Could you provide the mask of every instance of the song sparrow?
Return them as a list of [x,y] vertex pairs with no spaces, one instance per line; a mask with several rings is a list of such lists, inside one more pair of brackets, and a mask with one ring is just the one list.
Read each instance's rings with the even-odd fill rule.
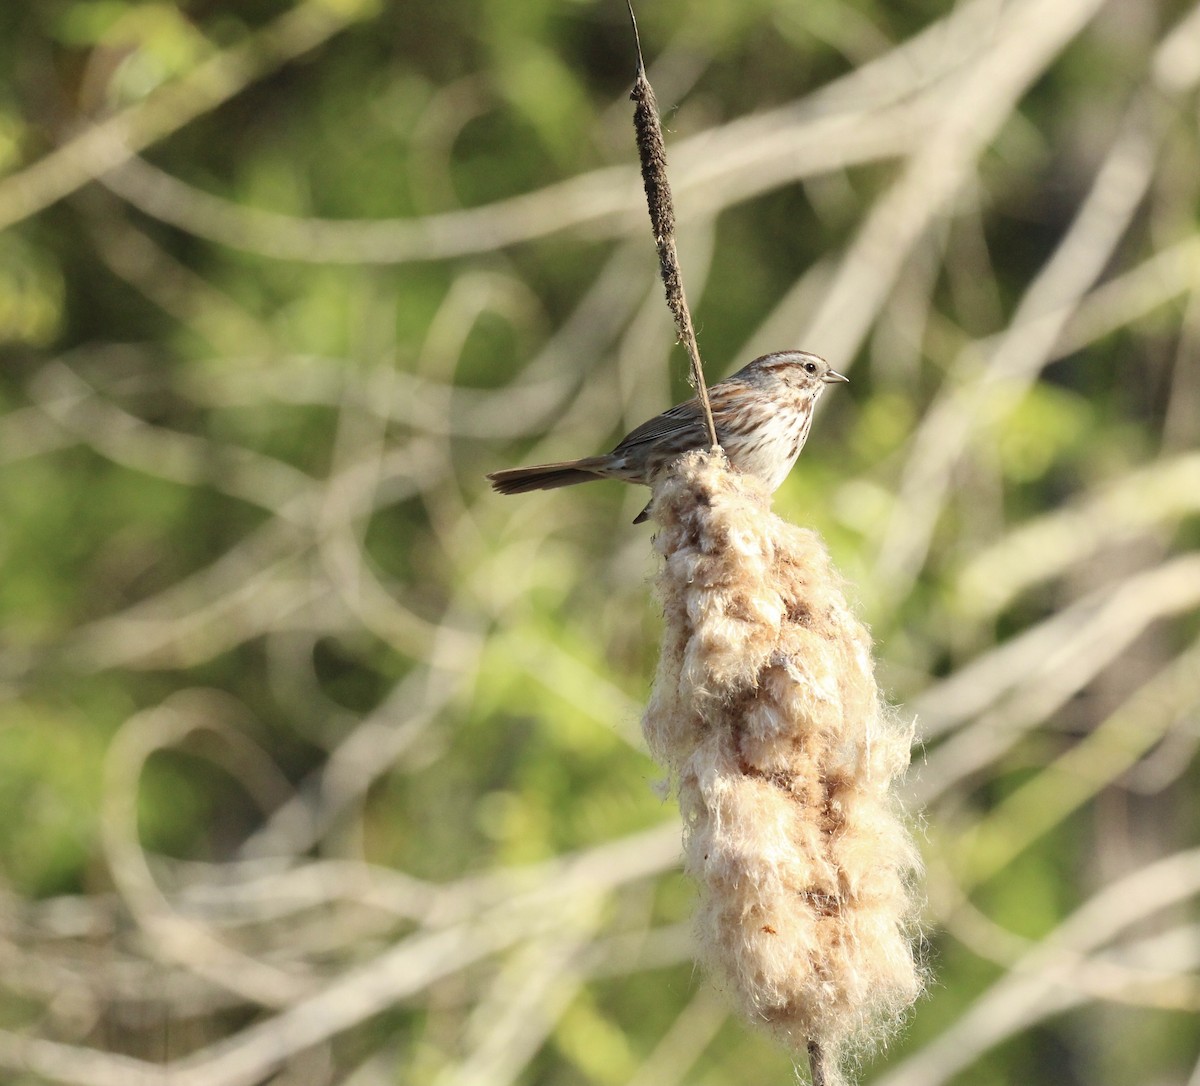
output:
[[[783,351],[761,356],[708,390],[718,439],[732,467],[757,478],[772,491],[778,488],[791,470],[808,436],[816,403],[827,384],[849,381],[819,356],[801,351]],[[686,452],[708,446],[709,440],[698,397],[669,409],[631,431],[610,453],[576,460],[496,471],[487,476],[496,492],[514,494],[608,478],[650,486],[658,473]],[[639,524],[648,518],[649,504],[633,522]]]

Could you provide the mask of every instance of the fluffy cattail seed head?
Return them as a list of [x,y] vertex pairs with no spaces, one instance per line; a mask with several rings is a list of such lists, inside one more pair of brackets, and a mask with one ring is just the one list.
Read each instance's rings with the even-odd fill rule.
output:
[[719,982],[735,996],[747,1018],[768,1027],[798,1052],[813,1042],[835,1058],[851,1043],[868,1043],[894,1023],[920,992],[921,980],[914,958],[917,852],[902,822],[890,785],[907,767],[913,732],[884,707],[875,684],[869,633],[850,611],[826,550],[816,533],[789,525],[769,511],[769,494],[754,480],[729,470],[720,453],[695,452],[657,485],[652,514],[661,526],[654,544],[663,561],[657,584],[666,619],[662,654],[643,728],[652,753],[670,769],[684,818],[686,870],[699,882],[699,952]]

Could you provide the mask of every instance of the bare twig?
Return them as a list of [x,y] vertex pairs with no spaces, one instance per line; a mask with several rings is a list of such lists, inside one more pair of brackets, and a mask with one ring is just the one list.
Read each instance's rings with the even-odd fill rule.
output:
[[109,170],[121,166],[139,152],[244,91],[247,86],[294,59],[314,50],[367,11],[350,3],[341,7],[316,0],[304,0],[274,21],[237,44],[212,55],[174,82],[165,85],[145,99],[88,127],[24,169],[0,179],[0,230],[35,214]]
[[647,78],[632,3],[627,0],[637,51],[637,71],[630,97],[635,102],[634,123],[647,205],[655,238],[667,303],[673,315],[678,337],[686,345],[691,363],[691,380],[697,391],[712,447],[716,449],[719,445],[692,320],[685,297],[674,237],[675,221],[670,187],[666,171],[665,148],[653,90]]

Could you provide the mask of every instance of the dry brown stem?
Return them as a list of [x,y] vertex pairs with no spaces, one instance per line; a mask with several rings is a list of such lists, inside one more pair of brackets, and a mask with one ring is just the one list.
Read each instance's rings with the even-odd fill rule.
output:
[[646,200],[656,244],[667,303],[673,316],[678,337],[687,347],[691,364],[691,379],[700,400],[712,448],[717,449],[719,445],[692,319],[686,300],[675,242],[675,218],[671,191],[666,169],[666,155],[655,95],[646,75],[633,7],[629,2],[629,11],[635,38],[638,59],[634,85],[630,95],[635,104],[634,125]]
[[827,1086],[827,1080],[824,1054],[820,1045],[814,1041],[810,1041],[807,1046],[811,1080],[812,1086]]

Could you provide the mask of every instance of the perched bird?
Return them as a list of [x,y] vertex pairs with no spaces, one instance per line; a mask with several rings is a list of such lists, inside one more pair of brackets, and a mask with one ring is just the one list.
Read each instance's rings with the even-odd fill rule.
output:
[[[819,356],[804,351],[782,351],[761,356],[708,390],[718,441],[733,468],[758,479],[774,492],[788,475],[807,439],[816,403],[827,385],[849,381]],[[686,452],[709,446],[708,432],[698,398],[692,398],[647,421],[623,438],[610,453],[569,461],[496,471],[487,476],[496,492],[510,494],[567,486],[598,479],[616,479],[651,487],[657,475]],[[649,505],[635,519],[634,524],[648,520]]]

